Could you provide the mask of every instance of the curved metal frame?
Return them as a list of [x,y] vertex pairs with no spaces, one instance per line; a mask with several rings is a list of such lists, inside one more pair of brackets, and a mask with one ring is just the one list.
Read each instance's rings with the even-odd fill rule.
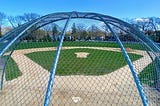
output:
[[67,20],[62,33],[61,37],[60,42],[57,49],[55,58],[53,64],[50,75],[50,79],[49,80],[47,89],[44,103],[44,106],[48,106],[49,105],[50,97],[53,85],[54,81],[54,79],[55,75],[58,62],[58,61],[60,54],[61,49],[65,34],[66,30],[67,30],[68,24],[71,18],[72,14],[71,14]]
[[108,27],[112,34],[115,38],[121,49],[127,62],[132,73],[134,79],[139,92],[143,103],[144,105],[145,106],[149,105],[148,104],[148,102],[143,90],[142,89],[142,85],[141,85],[138,77],[135,70],[130,58],[128,55],[128,54],[125,49],[122,43],[116,34],[108,24],[106,22],[107,27]]
[[[53,86],[55,73],[58,60],[61,49],[62,44],[66,29],[70,19],[79,18],[91,19],[101,21],[105,23],[108,27],[114,36],[116,38],[117,42],[122,50],[123,53],[129,66],[132,73],[135,81],[142,100],[144,106],[147,106],[148,104],[145,94],[144,95],[143,90],[136,73],[131,61],[130,60],[129,56],[127,56],[127,53],[118,37],[109,25],[109,24],[114,25],[115,25],[123,30],[123,31],[131,33],[132,35],[133,36],[138,38],[142,43],[150,48],[155,56],[156,57],[158,57],[158,52],[160,52],[160,48],[151,40],[140,31],[131,25],[123,21],[113,17],[96,13],[77,12],[73,11],[74,12],[67,12],[55,13],[47,15],[37,19],[33,20],[18,27],[9,32],[3,37],[0,40],[0,46],[1,44],[0,51],[0,57],[2,57],[5,52],[17,41],[29,34],[33,31],[38,29],[50,23],[62,20],[67,20],[61,36],[61,40],[57,50],[56,57],[53,64],[51,73],[50,74],[50,78],[48,83],[48,87],[46,93],[45,101],[44,104],[45,106],[49,105],[49,101],[52,87]],[[127,31],[126,30],[125,28],[127,28]]]
[[4,76],[7,64],[11,56],[15,49],[20,43],[21,42],[16,42],[15,47],[13,47],[9,55],[5,61],[4,66],[2,72],[1,79],[0,88],[2,91],[3,87],[3,84]]

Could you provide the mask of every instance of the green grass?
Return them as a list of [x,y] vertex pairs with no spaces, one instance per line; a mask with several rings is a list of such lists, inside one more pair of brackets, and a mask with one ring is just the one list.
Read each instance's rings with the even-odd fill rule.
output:
[[[66,50],[62,50],[61,53],[58,65],[56,74],[59,75],[102,75],[110,73],[121,67],[126,65],[127,64],[122,53],[120,52],[107,51],[103,50],[84,49],[70,49]],[[47,51],[43,52],[33,52],[35,53],[26,54],[28,57],[49,71],[50,71],[52,66],[53,60],[53,56],[55,55],[55,51]],[[88,57],[86,58],[77,58],[75,54],[77,52],[86,52],[90,53]],[[142,57],[142,56],[134,54],[129,53],[129,55],[132,61],[134,61]]]
[[[77,49],[75,50],[66,50],[62,51],[62,54],[60,58],[60,63],[58,66],[58,70],[57,74],[60,75],[83,74],[86,75],[95,75],[99,74],[100,75],[109,73],[127,64],[126,63],[124,60],[124,56],[120,53],[105,51],[95,50]],[[33,53],[26,55],[28,56],[43,67],[48,70],[51,70],[51,66],[53,62],[53,57],[55,54],[54,50],[53,52],[49,51],[50,52]],[[64,41],[63,46],[79,46],[98,47],[108,47],[119,48],[118,44],[113,42],[65,42]],[[16,64],[12,58],[10,58],[6,68],[6,73],[5,78],[6,76],[6,80],[11,80],[18,77],[19,76],[23,75],[22,74],[18,68],[17,64]],[[36,48],[53,47],[57,47],[58,43],[59,42],[28,42],[26,43],[22,43],[15,49],[23,49]],[[89,58],[85,59],[78,59],[74,56],[77,56],[73,53],[80,51],[85,51],[90,53]],[[129,47],[133,49],[141,49],[139,44],[124,44],[125,47]],[[130,55],[132,60],[135,60],[142,57],[134,54],[128,54]],[[106,54],[102,56],[101,56],[97,54]],[[71,70],[70,72],[70,69],[74,69],[76,70]],[[73,63],[71,62],[74,62],[74,65],[72,65]],[[89,64],[90,64],[90,66],[86,66]],[[66,54],[70,54],[71,55],[66,55]],[[49,60],[48,58],[49,55]],[[96,70],[96,74],[95,72]]]
[[[148,85],[152,87],[154,86],[154,81],[156,78],[155,74],[156,75],[154,72],[155,68],[154,70],[154,62],[153,62],[151,63],[146,67],[142,70],[144,71],[141,71],[139,75],[138,75],[141,82]],[[158,65],[160,66],[160,62]]]
[[12,80],[22,75],[22,73],[19,69],[17,65],[12,58],[9,58],[6,68],[5,73],[5,77],[7,81],[10,80]]
[[[81,46],[96,47],[106,47],[119,48],[119,45],[117,43],[113,42],[63,42],[63,46]],[[26,43],[22,43],[15,49],[23,49],[36,48],[51,47],[56,47],[58,46],[58,42],[28,42]],[[129,47],[130,48],[139,50],[143,50],[143,49],[140,44],[124,44],[125,47]]]

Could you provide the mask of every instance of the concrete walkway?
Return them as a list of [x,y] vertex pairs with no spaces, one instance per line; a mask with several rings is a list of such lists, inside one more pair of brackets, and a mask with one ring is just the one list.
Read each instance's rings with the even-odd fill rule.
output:
[[[64,106],[73,105],[78,105],[92,106],[97,105],[106,106],[110,105],[115,106],[113,105],[133,106],[142,105],[141,99],[137,90],[134,80],[130,71],[129,67],[127,65],[109,74],[98,76],[70,75],[72,76],[56,76],[55,78],[54,89],[52,93],[51,100],[51,104],[58,105],[66,105]],[[18,50],[15,50],[12,57],[17,64],[23,75],[11,81],[4,81],[4,88],[1,94],[0,100],[0,104],[4,105],[31,105],[29,106],[38,105],[43,105],[45,94],[46,89],[49,77],[49,72],[45,69],[24,55],[29,53],[43,51],[50,51],[57,49],[53,47],[51,48],[38,48]],[[151,63],[151,60],[145,51],[135,50],[131,53],[142,55],[144,56],[138,60],[133,62],[137,72],[138,73],[144,69],[147,65]],[[88,49],[104,50],[111,51],[120,52],[120,49],[116,48],[96,47],[64,47],[61,49],[89,48]],[[79,97],[78,102],[74,103],[73,97]],[[156,106],[156,102],[150,102],[151,106]]]

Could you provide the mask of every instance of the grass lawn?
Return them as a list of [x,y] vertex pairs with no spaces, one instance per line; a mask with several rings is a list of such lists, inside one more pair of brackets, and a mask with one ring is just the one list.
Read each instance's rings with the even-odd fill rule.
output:
[[146,84],[150,86],[153,86],[154,84],[154,66],[152,62],[151,64],[150,64],[145,68],[144,69],[141,73],[140,71],[139,78],[141,82]]
[[[155,74],[156,75],[154,72],[155,68],[154,70],[154,62],[153,62],[151,63],[146,67],[145,67],[143,71],[141,71],[139,75],[138,75],[141,82],[148,85],[152,87],[154,86],[154,81],[156,78]],[[158,65],[160,66],[160,62]]]
[[9,58],[6,68],[5,73],[5,77],[7,81],[10,80],[17,78],[17,77],[22,75],[22,73],[19,69],[17,65],[12,58]]
[[[127,64],[122,53],[120,52],[107,51],[103,50],[84,49],[69,49],[67,50],[62,50],[61,53],[60,58],[59,60],[56,74],[59,75],[102,75],[110,73],[121,67],[126,65]],[[44,52],[36,52],[28,54],[25,55],[28,56],[28,57],[49,71],[50,71],[52,66],[53,60],[53,56],[55,55],[55,51],[46,51]],[[85,52],[90,53],[88,57],[86,58],[77,58],[75,54],[77,52]],[[132,61],[134,61],[142,57],[142,56],[134,54],[129,53],[129,55]]]
[[[73,42],[63,42],[63,46],[80,46],[95,47],[106,47],[119,48],[119,45],[117,43],[113,42],[79,42],[75,41]],[[58,46],[58,42],[28,42],[26,43],[22,43],[15,49],[22,49],[37,48],[52,47],[56,47]],[[127,43],[129,44],[124,44],[125,47],[129,47],[130,48],[139,50],[143,50],[143,49],[140,44],[133,44]]]
[[[86,75],[100,75],[109,73],[127,64],[122,53],[108,51],[85,49],[75,49],[73,50],[64,50],[61,52],[60,61],[59,61],[57,74],[60,75],[83,74]],[[55,55],[55,51],[49,51],[47,52],[42,52],[27,54],[27,56],[31,58],[31,59],[39,64],[43,67],[48,70],[51,70],[51,68],[53,61],[53,56]],[[63,46],[79,46],[98,47],[108,47],[119,48],[118,44],[114,42],[65,42],[64,41]],[[6,68],[6,76],[5,74],[6,80],[11,80],[18,77],[19,76],[23,75],[22,74],[18,68],[18,67],[12,58],[10,58]],[[58,42],[28,42],[26,43],[22,43],[15,49],[22,49],[37,48],[52,47],[56,47],[58,44]],[[79,52],[82,51],[90,53],[89,58],[84,59],[80,59],[76,58],[75,52]],[[133,49],[141,49],[139,44],[124,44],[125,47],[129,47]],[[129,54],[129,55],[133,61],[134,60],[138,59],[143,56],[133,54]]]

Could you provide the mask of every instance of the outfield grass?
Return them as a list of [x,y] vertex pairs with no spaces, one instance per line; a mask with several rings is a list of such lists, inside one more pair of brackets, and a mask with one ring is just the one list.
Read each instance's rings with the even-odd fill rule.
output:
[[140,72],[139,77],[139,78],[141,82],[146,84],[150,86],[153,86],[154,84],[154,66],[152,62],[151,64],[150,64],[146,67],[145,67],[143,71]]
[[[156,76],[154,75],[156,75],[155,71],[154,67],[155,68],[154,66],[154,62],[150,63],[147,67],[145,67],[143,71],[141,71],[139,75],[138,75],[141,82],[148,85],[152,87],[154,86],[154,80],[156,80]],[[160,62],[158,65],[160,66]],[[154,59],[154,61],[155,61],[155,60]],[[157,71],[158,71],[158,70],[157,69]]]
[[5,73],[5,77],[7,81],[10,80],[17,78],[17,77],[22,75],[22,73],[19,69],[17,65],[12,58],[9,58],[6,68]]
[[[120,52],[107,51],[103,50],[84,49],[69,49],[67,50],[62,50],[61,53],[58,65],[56,74],[59,75],[102,75],[110,73],[114,71],[127,64],[122,53]],[[53,60],[53,56],[55,55],[55,51],[45,51],[43,52],[36,52],[28,54],[25,55],[28,56],[28,57],[49,71],[50,71],[52,66]],[[88,57],[86,58],[77,58],[75,54],[77,52],[85,52],[90,53]],[[129,53],[129,55],[132,61],[134,61],[142,57],[142,56],[134,54]]]
[[[63,42],[63,46],[80,46],[95,47],[106,47],[119,48],[119,45],[115,42],[78,42],[74,41],[76,42]],[[52,47],[57,47],[59,42],[29,42],[25,43],[21,43],[16,49],[22,49],[37,48]],[[140,44],[131,44],[127,43],[129,44],[124,44],[125,47],[128,48],[126,47],[139,50],[143,50],[143,49]]]
[[[61,52],[62,54],[60,58],[60,63],[58,66],[58,70],[57,74],[60,75],[83,74],[88,75],[100,75],[109,73],[125,65],[126,65],[126,63],[122,54],[122,53],[113,52],[96,50],[76,49],[77,50],[66,50]],[[53,62],[53,57],[55,54],[54,50],[53,52],[49,51],[50,52],[33,53],[26,55],[31,58],[36,62],[48,70],[51,70],[51,66]],[[118,44],[114,42],[65,42],[64,41],[63,46],[78,46],[97,47],[108,47],[119,48]],[[56,47],[58,46],[58,42],[28,42],[26,43],[22,43],[15,49],[22,49],[37,48],[52,47]],[[18,77],[19,76],[23,75],[22,74],[18,68],[18,67],[14,61],[10,58],[6,68],[6,80],[11,80]],[[78,52],[79,51],[84,51],[88,52],[94,55],[89,55],[89,58],[85,59],[88,61],[84,61],[83,59],[77,59],[75,56],[74,52]],[[139,44],[124,44],[125,47],[128,47],[134,49],[142,49]],[[132,60],[135,60],[142,57],[134,54],[128,54],[130,55]],[[101,54],[106,54],[101,56],[97,54]],[[86,66],[90,63],[90,67]],[[71,73],[69,69],[74,69],[76,70],[71,70]],[[62,55],[64,54],[71,54],[69,55]],[[72,65],[73,63],[74,61],[74,65]],[[48,58],[49,55],[49,60]],[[64,61],[61,60],[63,59]],[[96,69],[96,74],[95,72]]]

